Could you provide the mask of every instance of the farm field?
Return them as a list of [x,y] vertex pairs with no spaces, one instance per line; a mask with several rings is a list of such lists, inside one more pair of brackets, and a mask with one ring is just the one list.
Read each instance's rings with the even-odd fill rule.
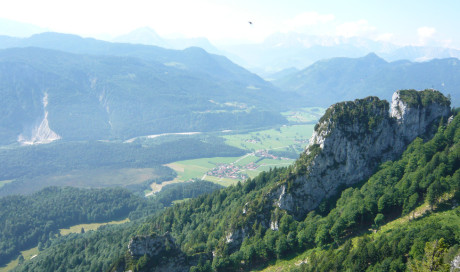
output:
[[269,150],[278,149],[282,150],[292,145],[296,145],[303,148],[308,144],[308,141],[313,132],[314,126],[313,124],[305,124],[301,125],[286,125],[279,128],[241,134],[229,135],[224,136],[227,144],[243,149],[252,151],[264,149]]
[[[227,165],[232,164],[239,168],[239,172],[246,175],[251,178],[257,176],[260,172],[268,170],[271,168],[288,166],[295,161],[291,159],[287,160],[281,160],[265,159],[261,160],[256,164],[260,165],[255,169],[248,169],[242,168],[245,166],[244,162],[249,163],[259,160],[260,158],[253,155],[249,155],[242,161],[238,161],[239,157],[225,158],[225,160],[219,160],[222,158],[206,158],[182,161],[181,161],[166,165],[176,170],[178,175],[174,182],[184,182],[195,178],[199,178],[225,186],[233,185],[239,181],[245,180],[242,178],[233,178],[214,176],[209,175],[206,173],[222,164]],[[228,159],[234,159],[231,163]]]
[[263,171],[267,171],[271,168],[288,166],[293,163],[296,159],[283,157],[269,152],[272,150],[281,151],[289,151],[299,155],[306,146],[314,128],[314,124],[296,124],[294,125],[289,125],[278,128],[240,134],[227,135],[223,136],[227,144],[246,150],[249,153],[240,157],[224,157],[204,158],[180,161],[165,165],[176,171],[177,177],[171,182],[184,182],[193,179],[202,179],[216,183],[224,186],[228,186],[244,180],[249,177],[253,178]]
[[235,133],[235,131],[226,131],[218,135],[224,139],[226,144],[248,151],[245,155],[240,157],[221,157],[203,158],[179,161],[164,165],[171,168],[177,173],[177,177],[173,180],[159,184],[152,183],[151,186],[152,191],[146,191],[146,195],[150,195],[161,190],[164,185],[172,183],[189,181],[193,179],[201,179],[216,183],[224,186],[228,186],[247,179],[248,177],[253,178],[263,171],[267,171],[271,168],[278,167],[285,167],[291,165],[298,157],[308,144],[314,129],[314,125],[319,118],[323,115],[326,109],[318,107],[311,107],[281,113],[288,119],[289,124],[276,128],[262,130],[243,133]]

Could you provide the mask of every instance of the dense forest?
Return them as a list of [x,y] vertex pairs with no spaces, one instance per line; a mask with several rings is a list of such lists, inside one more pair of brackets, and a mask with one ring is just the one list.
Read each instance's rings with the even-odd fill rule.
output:
[[[409,266],[415,269],[427,263],[425,256],[435,249],[443,252],[436,264],[443,267],[458,253],[460,232],[459,209],[455,203],[460,202],[460,116],[458,115],[447,125],[444,120],[433,138],[425,142],[419,138],[413,141],[399,160],[384,162],[370,179],[341,192],[337,197],[324,200],[318,208],[311,212],[302,220],[296,220],[282,209],[272,209],[265,196],[270,191],[270,187],[288,176],[292,169],[287,168],[273,169],[243,183],[175,205],[152,217],[139,227],[126,230],[130,235],[143,235],[171,233],[181,251],[187,255],[204,254],[200,261],[192,266],[191,271],[226,271],[249,270],[267,265],[270,261],[287,258],[306,250],[308,262],[293,270],[311,271],[349,270],[354,271],[380,271],[384,270],[405,271]],[[165,259],[160,256],[135,258],[125,254],[128,238],[124,237],[125,244],[107,239],[112,234],[100,232],[100,239],[91,241],[86,235],[69,240],[63,240],[41,253],[38,257],[20,267],[20,271],[44,271],[48,268],[57,271],[74,269],[78,271],[98,271],[97,268],[109,269],[110,265],[107,259],[100,261],[101,256],[111,256],[114,271],[120,263],[135,271],[156,270],[149,265]],[[90,255],[82,253],[78,246],[98,247],[102,250]],[[385,228],[388,224],[398,218],[405,219],[406,223]],[[242,244],[236,243],[238,229],[245,231],[241,234]],[[278,225],[266,226],[267,217]],[[80,261],[71,263],[66,260],[71,256]],[[229,235],[229,230],[233,230],[233,235]]]
[[172,205],[173,201],[195,197],[222,188],[222,186],[204,181],[197,181],[165,186],[164,190],[149,198],[139,196],[125,189],[118,188],[96,189],[81,189],[69,187],[49,187],[28,196],[17,195],[0,198],[0,246],[0,265],[4,264],[17,255],[21,249],[22,250],[39,245],[40,249],[49,246],[52,240],[59,236],[59,229],[68,227],[77,224],[109,221],[128,217],[131,221],[138,219],[161,210],[165,207]]
[[[243,150],[225,144],[222,138],[211,136],[195,136],[185,137],[162,137],[167,139],[145,143],[140,140],[129,143],[105,142],[96,141],[92,142],[58,142],[45,145],[28,146],[19,148],[0,149],[0,180],[16,179],[15,181],[0,188],[0,196],[15,194],[21,194],[34,192],[46,186],[54,185],[58,186],[61,184],[38,184],[35,180],[37,176],[67,173],[72,170],[103,168],[113,169],[130,167],[135,168],[149,167],[153,169],[158,177],[157,181],[169,180],[175,177],[175,172],[171,169],[161,165],[175,161],[204,157],[227,156],[240,156],[244,154]],[[133,189],[140,191],[146,189],[142,185]]]

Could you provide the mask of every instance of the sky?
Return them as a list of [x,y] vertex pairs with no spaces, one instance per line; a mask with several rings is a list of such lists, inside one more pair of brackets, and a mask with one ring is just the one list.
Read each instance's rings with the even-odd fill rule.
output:
[[385,41],[400,45],[426,45],[450,47],[460,49],[460,15],[460,1],[456,0],[359,0],[282,0],[146,0],[30,0],[0,1],[0,18],[33,24],[51,31],[76,34],[81,36],[108,39],[124,34],[141,27],[151,27],[161,36],[166,38],[179,37],[205,37],[215,44],[260,42],[274,33],[296,32],[305,34],[344,37],[362,37],[380,41]]

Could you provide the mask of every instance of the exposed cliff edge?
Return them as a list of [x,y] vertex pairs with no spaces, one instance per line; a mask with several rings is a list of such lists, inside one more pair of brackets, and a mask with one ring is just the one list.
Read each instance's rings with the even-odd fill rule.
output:
[[131,239],[128,245],[128,255],[119,259],[117,263],[112,266],[109,271],[115,272],[132,271],[157,271],[184,272],[189,271],[190,267],[197,264],[200,258],[205,259],[212,258],[207,254],[197,254],[194,256],[188,256],[179,249],[174,240],[168,232],[163,235],[158,235],[154,234],[147,236],[136,236]]
[[397,92],[392,96],[391,110],[387,101],[372,97],[334,104],[329,108],[316,126],[309,145],[304,153],[296,163],[294,173],[288,181],[280,185],[272,191],[272,196],[277,206],[299,218],[318,206],[322,200],[336,194],[339,187],[352,185],[369,177],[380,163],[394,159],[401,155],[409,143],[417,137],[432,133],[428,130],[443,117],[446,121],[450,113],[450,101],[439,92],[434,90],[426,90],[418,92],[414,90],[402,90]]

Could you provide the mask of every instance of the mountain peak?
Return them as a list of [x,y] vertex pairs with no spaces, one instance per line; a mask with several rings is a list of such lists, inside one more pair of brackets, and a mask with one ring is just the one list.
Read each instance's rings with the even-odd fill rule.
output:
[[309,211],[317,207],[322,200],[335,195],[340,186],[350,186],[369,177],[377,165],[388,160],[392,160],[401,155],[409,143],[417,137],[423,134],[438,120],[443,116],[446,120],[450,113],[450,105],[447,100],[440,92],[429,90],[418,92],[414,90],[398,91],[393,98],[391,116],[389,112],[389,102],[372,97],[334,104],[326,112],[316,126],[309,145],[304,153],[296,163],[293,178],[287,182],[289,188],[296,188],[288,190],[285,184],[281,185],[273,191],[274,200],[280,208],[286,210],[299,218],[303,217]]
[[368,54],[361,58],[362,59],[370,62],[387,63],[383,58],[379,57],[376,53],[372,52]]
[[116,37],[112,42],[117,42],[137,44],[152,45],[163,47],[169,47],[169,44],[153,29],[149,27],[145,26],[145,27],[138,28],[126,34]]

